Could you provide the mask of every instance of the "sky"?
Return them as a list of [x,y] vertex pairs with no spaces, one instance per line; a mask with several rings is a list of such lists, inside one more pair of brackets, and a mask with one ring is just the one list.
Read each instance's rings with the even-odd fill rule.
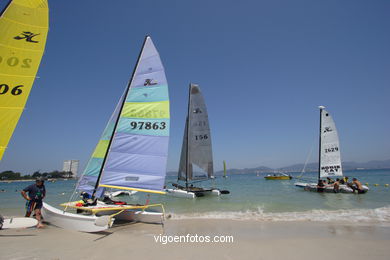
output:
[[[215,170],[222,170],[222,161],[226,160],[228,168],[247,168],[260,166],[279,167],[305,162],[311,149],[315,149],[309,161],[317,161],[319,112],[318,105],[324,105],[333,116],[339,133],[342,160],[359,162],[390,159],[390,122],[389,118],[390,80],[390,1],[342,0],[321,1],[317,0],[242,0],[238,1],[222,0],[159,0],[139,1],[117,0],[113,1],[91,0],[49,0],[50,12],[50,29],[43,59],[27,105],[0,164],[0,171],[13,170],[28,174],[38,171],[62,170],[63,160],[80,159],[80,172],[84,168],[109,118],[133,71],[145,35],[151,35],[163,62],[168,80],[171,106],[171,131],[167,171],[176,171],[178,167],[186,114],[189,83],[197,83],[201,88],[208,108],[212,139]],[[0,0],[0,9],[9,1]]]

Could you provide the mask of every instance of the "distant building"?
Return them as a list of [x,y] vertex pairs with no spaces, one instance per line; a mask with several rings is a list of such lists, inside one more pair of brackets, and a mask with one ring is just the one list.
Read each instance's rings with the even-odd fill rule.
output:
[[72,175],[68,177],[76,178],[78,173],[79,160],[65,160],[63,164],[63,171],[66,172],[71,172],[72,174]]

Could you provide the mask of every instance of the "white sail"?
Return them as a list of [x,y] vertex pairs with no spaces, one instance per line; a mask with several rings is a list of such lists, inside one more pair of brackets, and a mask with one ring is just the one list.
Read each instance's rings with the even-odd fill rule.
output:
[[342,169],[340,152],[339,141],[337,130],[334,122],[331,116],[327,111],[323,109],[325,107],[320,107],[321,116],[320,137],[320,171],[319,175],[321,179],[322,178],[336,176],[342,176]]
[[[179,171],[179,180],[198,180],[207,179],[213,176],[213,163],[212,152],[211,135],[209,125],[207,109],[202,95],[199,86],[192,83],[190,87],[189,104],[188,117],[186,121],[186,130],[184,136]],[[194,165],[200,168],[205,173],[194,171]]]

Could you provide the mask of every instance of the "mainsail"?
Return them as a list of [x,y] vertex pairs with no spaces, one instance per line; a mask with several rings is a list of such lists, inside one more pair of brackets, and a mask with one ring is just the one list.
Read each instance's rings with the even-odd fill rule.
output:
[[330,114],[324,109],[325,107],[320,106],[320,156],[319,173],[319,177],[322,178],[332,176],[342,176],[342,169],[340,151],[339,144],[339,140],[337,130],[334,122]]
[[168,87],[164,69],[158,53],[150,37],[147,36],[131,79],[123,97],[119,103],[106,128],[96,148],[79,184],[79,190],[90,191],[94,185],[95,196],[101,196],[101,190],[95,190],[99,187],[135,190],[148,192],[161,193],[165,182],[169,135],[169,123],[170,119]]
[[[189,98],[188,115],[186,121],[185,132],[184,136],[178,175],[178,180],[200,180],[207,179],[213,176],[213,163],[212,152],[211,135],[209,125],[207,109],[202,95],[199,86],[191,83],[189,91]],[[205,174],[200,174],[194,171],[193,164],[205,172]]]
[[0,121],[0,160],[1,160],[26,103],[42,58],[48,32],[48,4],[46,0],[12,0],[7,6],[0,15]]

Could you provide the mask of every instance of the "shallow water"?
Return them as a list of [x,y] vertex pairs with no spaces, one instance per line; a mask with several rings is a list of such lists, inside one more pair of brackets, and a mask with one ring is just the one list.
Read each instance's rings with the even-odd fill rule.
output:
[[[217,177],[215,181],[201,183],[205,187],[213,186],[229,190],[231,194],[218,197],[211,196],[192,199],[184,199],[161,195],[150,195],[151,203],[163,203],[167,212],[175,219],[211,218],[222,219],[249,219],[273,221],[306,220],[317,221],[326,221],[330,220],[362,222],[360,221],[390,222],[390,188],[383,184],[390,184],[390,170],[362,170],[358,171],[345,172],[345,176],[356,177],[363,183],[369,183],[370,191],[366,194],[359,195],[355,194],[340,194],[308,192],[294,186],[296,179],[279,181],[275,180],[265,180],[263,175],[258,176],[254,174],[240,175],[234,175],[224,178]],[[14,182],[12,183],[0,183],[0,190],[7,190],[0,193],[0,213],[4,215],[23,215],[24,209],[24,201],[19,191],[32,182]],[[67,181],[58,181],[54,183],[46,182],[47,195],[46,202],[53,205],[57,205],[70,199],[75,185],[74,179]],[[119,199],[134,203],[144,203],[148,195],[140,192],[130,197],[123,197]],[[307,173],[303,176],[308,180],[315,181],[316,173]],[[167,186],[170,187],[170,182],[175,182],[176,176],[167,176]]]

